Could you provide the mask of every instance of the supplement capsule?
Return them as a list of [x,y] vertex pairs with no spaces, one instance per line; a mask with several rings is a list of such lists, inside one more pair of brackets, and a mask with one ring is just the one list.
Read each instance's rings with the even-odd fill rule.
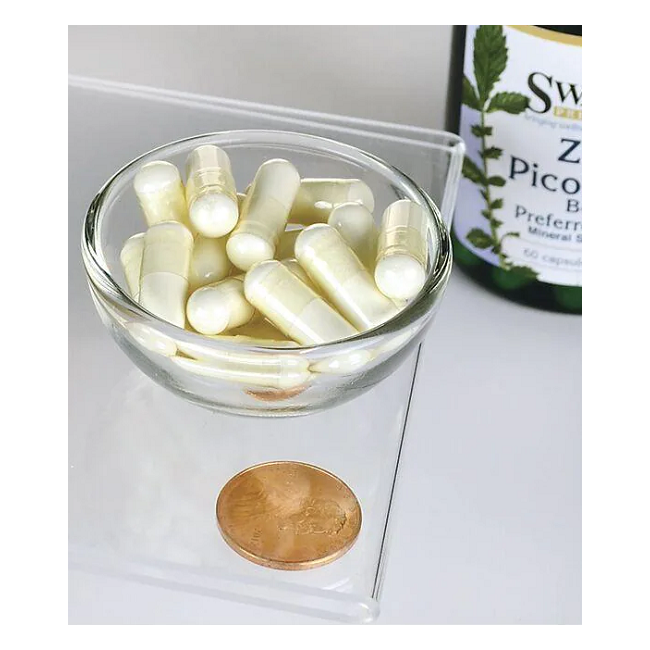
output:
[[346,242],[368,269],[374,269],[377,246],[377,230],[372,213],[363,204],[350,202],[336,206],[330,214],[327,223],[338,231]]
[[294,341],[289,341],[283,333],[267,320],[263,318],[255,318],[248,323],[227,333],[233,336],[243,336],[247,338],[272,340],[277,341],[282,341],[296,345]]
[[171,163],[164,161],[153,161],[142,166],[135,176],[134,181],[134,188],[136,195],[144,214],[147,225],[151,226],[164,221],[176,221],[188,225],[188,216],[184,190],[179,170]]
[[154,353],[169,357],[176,354],[177,348],[174,340],[150,326],[143,323],[135,322],[131,322],[124,325],[127,331],[139,345]]
[[279,238],[285,229],[288,215],[300,184],[300,178],[298,172],[290,162],[280,159],[273,159],[262,164],[258,170],[244,201],[241,217],[237,226],[228,238],[227,252],[232,263],[240,269],[247,271],[257,262],[273,259]]
[[193,244],[193,237],[189,229],[180,223],[170,221],[157,224],[149,228],[145,235],[140,284],[140,304],[155,315],[181,328],[185,326],[185,304],[188,287],[189,268]]
[[307,273],[300,265],[298,261],[294,259],[286,259],[282,260],[282,264],[287,268],[303,282],[316,293],[320,295],[318,287],[315,285]]
[[213,340],[221,340],[228,342],[245,345],[261,347],[284,348],[292,348],[299,347],[296,342],[286,339],[282,333],[278,331],[279,338],[256,337],[240,334],[235,334],[231,332],[227,335],[216,335],[208,337]]
[[333,208],[342,203],[355,202],[365,205],[371,213],[374,209],[374,196],[366,183],[358,179],[316,179],[308,178],[302,180],[289,217],[289,222],[307,225],[326,222]]
[[257,265],[246,274],[244,284],[246,298],[276,326],[287,336],[302,345],[316,345],[352,336],[358,333],[354,327],[278,260],[269,260]]
[[332,354],[324,359],[314,362],[310,366],[310,370],[317,373],[327,374],[346,375],[353,374],[357,372],[374,358],[370,350],[363,349],[347,351]]
[[172,361],[185,370],[194,374],[217,379],[254,386],[282,389],[294,388],[306,384],[311,378],[307,360],[298,355],[254,353],[214,350],[195,344],[179,343],[179,349],[191,358],[173,356]]
[[199,234],[209,237],[221,237],[231,232],[237,223],[239,215],[235,182],[232,175],[230,161],[225,151],[213,145],[202,145],[193,150],[189,155],[186,164],[187,181],[186,186],[186,196],[190,222]]
[[398,312],[396,305],[378,290],[371,275],[335,228],[327,224],[316,224],[303,230],[296,242],[295,248],[296,256],[300,264],[324,293],[328,300],[360,331],[372,328],[388,320]]
[[139,300],[141,267],[143,254],[145,233],[139,233],[129,238],[125,243],[120,254],[120,260],[123,270],[130,295],[136,302]]
[[275,258],[281,260],[294,257],[294,251],[295,241],[300,233],[301,229],[297,229],[289,230],[285,230],[281,235],[278,242],[275,253]]
[[193,292],[187,302],[187,318],[194,329],[201,334],[210,335],[218,334],[226,330],[235,328],[247,323],[253,318],[255,311],[251,304],[245,298],[242,277],[232,277],[200,288]]
[[226,238],[211,238],[198,235],[195,237],[190,266],[190,273],[189,277],[190,291],[194,291],[198,288],[221,280],[228,276],[232,268],[232,265],[226,254]]
[[417,295],[424,285],[426,279],[428,222],[426,213],[421,206],[408,200],[399,200],[390,205],[384,212],[378,242],[377,259],[374,275],[377,286],[384,295],[396,300],[407,300]]

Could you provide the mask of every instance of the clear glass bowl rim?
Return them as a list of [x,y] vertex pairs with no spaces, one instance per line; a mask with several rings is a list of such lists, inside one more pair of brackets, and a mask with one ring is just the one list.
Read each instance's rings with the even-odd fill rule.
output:
[[[433,308],[438,290],[448,279],[452,263],[451,240],[437,207],[428,194],[405,174],[380,158],[354,146],[331,139],[292,131],[251,129],[212,132],[183,138],[160,146],[145,152],[123,166],[106,181],[91,202],[84,220],[81,245],[83,262],[89,280],[103,296],[137,315],[141,321],[154,322],[157,330],[173,339],[217,350],[260,352],[279,354],[294,354],[301,352],[322,352],[330,354],[356,343],[385,335],[398,334],[413,325],[414,321]],[[159,318],[131,299],[112,278],[102,250],[100,234],[104,215],[111,209],[112,192],[119,194],[124,177],[145,160],[155,155],[163,159],[181,152],[191,144],[196,146],[209,143],[224,146],[266,145],[283,147],[306,151],[328,153],[371,169],[375,172],[393,176],[405,193],[419,198],[419,203],[427,207],[431,225],[438,236],[439,247],[437,264],[430,270],[422,290],[408,305],[392,318],[378,326],[348,338],[315,346],[279,347],[249,345],[210,338],[176,326]]]

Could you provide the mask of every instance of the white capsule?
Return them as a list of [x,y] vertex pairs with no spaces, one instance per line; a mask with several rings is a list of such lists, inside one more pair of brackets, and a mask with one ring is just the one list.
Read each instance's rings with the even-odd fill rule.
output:
[[177,349],[175,341],[168,336],[145,324],[137,322],[130,322],[125,325],[125,328],[137,343],[148,350],[157,354],[169,357],[176,354]]
[[358,333],[355,328],[278,260],[269,260],[257,265],[246,274],[244,285],[246,298],[289,338],[303,345],[316,345],[352,336]]
[[187,297],[189,268],[194,238],[188,228],[179,223],[170,221],[157,224],[149,228],[145,235],[145,239],[140,282],[140,304],[155,315],[181,328],[185,326],[185,302]]
[[198,233],[208,237],[221,237],[231,232],[237,223],[239,215],[235,182],[232,175],[230,161],[225,151],[213,145],[202,145],[193,150],[189,155],[186,164],[187,181],[186,186],[186,195],[190,221]]
[[306,384],[311,376],[308,367],[308,361],[298,355],[259,353],[214,350],[195,344],[179,343],[179,350],[193,358],[173,357],[172,361],[189,372],[211,378],[254,386],[282,389],[294,388]]
[[347,375],[356,373],[368,363],[373,357],[372,353],[366,349],[360,349],[356,350],[349,350],[333,353],[329,356],[318,361],[314,362],[310,365],[310,370],[314,372],[326,374]]
[[360,331],[372,328],[388,320],[398,312],[396,305],[378,290],[371,275],[335,228],[327,224],[316,224],[303,230],[296,242],[295,250],[298,261],[323,292],[327,299]]
[[188,226],[188,216],[184,190],[180,174],[175,165],[165,161],[153,161],[142,166],[134,178],[134,189],[144,214],[147,225],[151,226],[164,221],[178,221]]
[[307,273],[300,265],[298,261],[294,259],[285,259],[281,262],[286,267],[303,282],[316,293],[320,295],[318,287],[314,283]]
[[250,346],[278,348],[294,348],[299,346],[296,342],[286,339],[282,333],[278,331],[278,338],[257,337],[240,334],[235,334],[232,332],[226,335],[214,335],[209,337],[210,339]]
[[289,230],[285,230],[281,235],[278,242],[275,253],[275,258],[281,260],[294,257],[294,251],[295,241],[300,233],[301,229],[297,229]]
[[273,259],[279,238],[285,229],[288,215],[300,184],[300,177],[294,166],[286,160],[274,159],[262,164],[258,170],[244,201],[241,217],[237,226],[228,238],[227,247],[228,256],[235,266],[247,272],[256,262]]
[[292,345],[297,345],[296,343],[287,339],[285,335],[271,323],[267,320],[263,318],[253,318],[250,322],[229,332],[229,335],[236,336],[243,336],[248,338],[272,340],[279,341],[283,341]]
[[227,277],[232,269],[232,265],[226,254],[226,239],[205,237],[200,234],[195,237],[190,266],[189,282],[191,291],[203,286],[216,282]]
[[390,205],[384,212],[378,242],[377,259],[374,276],[377,286],[384,295],[396,300],[407,300],[417,295],[424,285],[426,279],[428,219],[424,209],[417,204],[408,200],[399,200]]
[[307,225],[327,222],[329,215],[335,206],[348,202],[356,202],[365,205],[371,213],[374,209],[374,196],[366,183],[358,179],[320,179],[306,178],[301,181],[299,190],[289,216],[289,222]]
[[139,298],[140,288],[140,279],[142,259],[144,247],[144,241],[145,233],[139,233],[129,238],[123,246],[120,255],[120,259],[129,292],[132,298],[137,302]]
[[337,229],[346,242],[368,269],[374,269],[377,246],[377,230],[372,213],[361,203],[350,202],[338,205],[330,213],[327,223]]
[[238,327],[247,323],[253,318],[255,311],[244,295],[243,282],[242,277],[231,277],[200,288],[193,292],[187,302],[187,318],[194,329],[201,334],[214,335]]

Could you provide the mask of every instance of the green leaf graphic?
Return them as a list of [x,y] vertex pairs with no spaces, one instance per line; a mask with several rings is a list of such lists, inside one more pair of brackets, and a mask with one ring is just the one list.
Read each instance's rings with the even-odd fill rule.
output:
[[493,132],[492,127],[486,126],[484,127],[478,124],[471,126],[471,133],[477,137],[491,136]]
[[482,249],[486,249],[492,246],[494,243],[491,236],[487,233],[478,228],[474,228],[466,235],[469,242],[477,248]]
[[467,155],[464,159],[462,172],[464,176],[474,183],[485,186],[487,185],[487,180],[483,173],[480,169]]
[[480,103],[485,104],[495,84],[499,79],[506,67],[508,52],[506,45],[506,39],[501,25],[482,25],[477,28],[474,40],[474,52],[473,63],[479,98]]
[[473,109],[480,110],[482,108],[475,90],[468,78],[465,76],[463,77],[462,96],[462,103]]
[[495,217],[495,211],[504,207],[504,199],[493,197],[491,187],[505,187],[507,180],[499,175],[490,175],[489,160],[500,160],[504,152],[500,147],[488,146],[487,138],[493,135],[493,127],[485,123],[489,113],[501,111],[516,115],[526,110],[529,100],[524,94],[506,91],[494,92],[508,61],[508,50],[502,25],[481,25],[477,29],[474,39],[474,55],[473,62],[476,85],[472,85],[468,78],[463,77],[463,104],[480,111],[480,122],[470,126],[472,134],[479,139],[479,165],[466,156],[463,167],[463,175],[479,187],[480,192],[486,207],[480,213],[487,221],[489,232],[474,227],[467,235],[467,239],[476,249],[491,249],[498,257],[498,266],[493,270],[494,280],[504,288],[514,289],[533,281],[538,274],[527,266],[515,266],[503,250],[503,241],[509,237],[520,237],[519,233],[509,232],[500,237],[499,230],[505,223]]
[[503,149],[496,147],[488,147],[482,151],[481,154],[484,159],[499,159],[503,152]]
[[524,111],[528,105],[528,97],[522,94],[514,92],[501,92],[495,94],[490,101],[487,110],[488,113],[498,111],[504,111],[511,114],[518,114]]
[[512,274],[520,277],[523,279],[535,279],[538,277],[538,273],[531,268],[527,266],[513,266],[508,270]]

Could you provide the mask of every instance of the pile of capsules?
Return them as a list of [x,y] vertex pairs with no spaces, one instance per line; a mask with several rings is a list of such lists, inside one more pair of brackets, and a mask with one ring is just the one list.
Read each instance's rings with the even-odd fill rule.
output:
[[144,164],[134,178],[134,189],[149,229],[128,239],[121,250],[120,258],[130,295],[145,309],[174,325],[211,337],[270,347],[311,346],[344,339],[387,321],[422,289],[427,273],[427,216],[422,207],[408,200],[395,201],[385,210],[379,230],[373,220],[374,198],[371,189],[359,179],[302,179],[291,162],[279,158],[266,161],[259,168],[245,194],[238,194],[227,154],[215,145],[200,145],[187,158],[185,186],[177,167],[163,160]]

